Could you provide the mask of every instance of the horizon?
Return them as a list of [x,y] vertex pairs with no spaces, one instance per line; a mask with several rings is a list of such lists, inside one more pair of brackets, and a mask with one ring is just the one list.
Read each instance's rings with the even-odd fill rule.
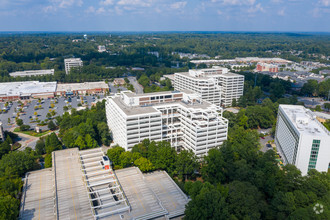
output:
[[189,1],[183,0],[101,0],[94,1],[82,0],[0,0],[0,19],[7,22],[0,23],[0,32],[126,32],[193,32],[197,31],[218,32],[273,32],[288,33],[305,32],[330,33],[330,0],[286,0],[193,0]]

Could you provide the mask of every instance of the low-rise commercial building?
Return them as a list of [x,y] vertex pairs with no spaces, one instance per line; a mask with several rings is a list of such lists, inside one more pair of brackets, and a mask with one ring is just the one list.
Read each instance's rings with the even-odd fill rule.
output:
[[20,100],[34,98],[50,98],[54,97],[55,92],[57,83],[55,82],[48,82],[30,81],[26,81],[24,82],[12,82],[0,83],[0,101]]
[[109,88],[108,84],[103,81],[99,82],[89,82],[79,83],[59,84],[57,86],[56,95],[67,96],[65,95],[70,95],[89,94],[93,94],[104,93],[109,91]]
[[70,69],[73,68],[81,67],[83,66],[83,62],[82,62],[81,58],[68,58],[70,59],[65,59],[64,61],[66,74],[69,74],[70,73]]
[[131,150],[134,145],[139,143],[146,139],[157,141],[169,141],[171,145],[177,149],[182,149],[191,150],[198,156],[202,156],[207,154],[208,150],[221,145],[227,138],[228,120],[222,117],[222,109],[218,106],[205,101],[197,94],[189,90],[185,90],[181,92],[173,91],[143,94],[135,94],[131,92],[123,92],[112,97],[108,97],[106,104],[106,111],[108,126],[112,133],[114,142],[127,150]]
[[280,105],[279,107],[275,138],[275,143],[283,158],[285,164],[289,163],[295,165],[305,176],[310,169],[315,169],[319,171],[327,172],[330,165],[330,132],[316,119],[316,115],[309,110],[302,106],[292,105]]
[[175,73],[174,78],[174,89],[180,91],[185,89],[189,89],[195,92],[200,95],[202,99],[210,102],[213,104],[220,106],[230,106],[234,97],[237,101],[243,94],[244,86],[244,77],[245,76],[228,72],[229,69],[216,66],[209,69],[189,70],[189,72]]
[[49,69],[45,70],[32,70],[24,71],[20,71],[9,73],[10,76],[15,77],[26,77],[35,76],[50,75],[54,75],[54,69]]
[[274,64],[264,63],[257,63],[256,71],[263,72],[265,71],[270,72],[278,72],[278,66]]

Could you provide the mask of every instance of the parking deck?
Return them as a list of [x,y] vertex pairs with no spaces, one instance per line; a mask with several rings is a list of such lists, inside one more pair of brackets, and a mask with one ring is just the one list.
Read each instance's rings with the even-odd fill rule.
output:
[[52,176],[53,174],[51,169],[46,169],[32,172],[26,174],[25,183],[23,190],[22,203],[20,211],[20,219],[24,220],[39,219],[51,220],[55,219],[54,210],[53,189],[53,185]]
[[80,151],[76,148],[52,152],[53,164],[52,169],[46,169],[27,173],[23,189],[23,194],[21,204],[20,219],[56,219],[80,219],[107,219],[111,220],[146,219],[166,219],[179,217],[184,215],[184,210],[185,206],[189,201],[187,197],[173,181],[164,171],[158,171],[143,175],[137,167],[132,167],[113,171],[110,165],[110,161],[104,154],[101,148]]

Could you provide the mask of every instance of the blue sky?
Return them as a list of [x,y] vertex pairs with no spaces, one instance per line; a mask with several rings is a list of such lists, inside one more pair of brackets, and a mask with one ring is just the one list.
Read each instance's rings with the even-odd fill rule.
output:
[[299,31],[330,32],[330,0],[0,0],[0,31],[287,31],[291,32]]

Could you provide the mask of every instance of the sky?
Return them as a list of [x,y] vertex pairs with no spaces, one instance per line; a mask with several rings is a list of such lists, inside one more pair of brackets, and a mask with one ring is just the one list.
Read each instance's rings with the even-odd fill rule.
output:
[[232,31],[299,32],[330,32],[330,0],[0,0],[0,31],[69,31],[73,32],[90,31],[103,31],[107,32],[116,31]]

